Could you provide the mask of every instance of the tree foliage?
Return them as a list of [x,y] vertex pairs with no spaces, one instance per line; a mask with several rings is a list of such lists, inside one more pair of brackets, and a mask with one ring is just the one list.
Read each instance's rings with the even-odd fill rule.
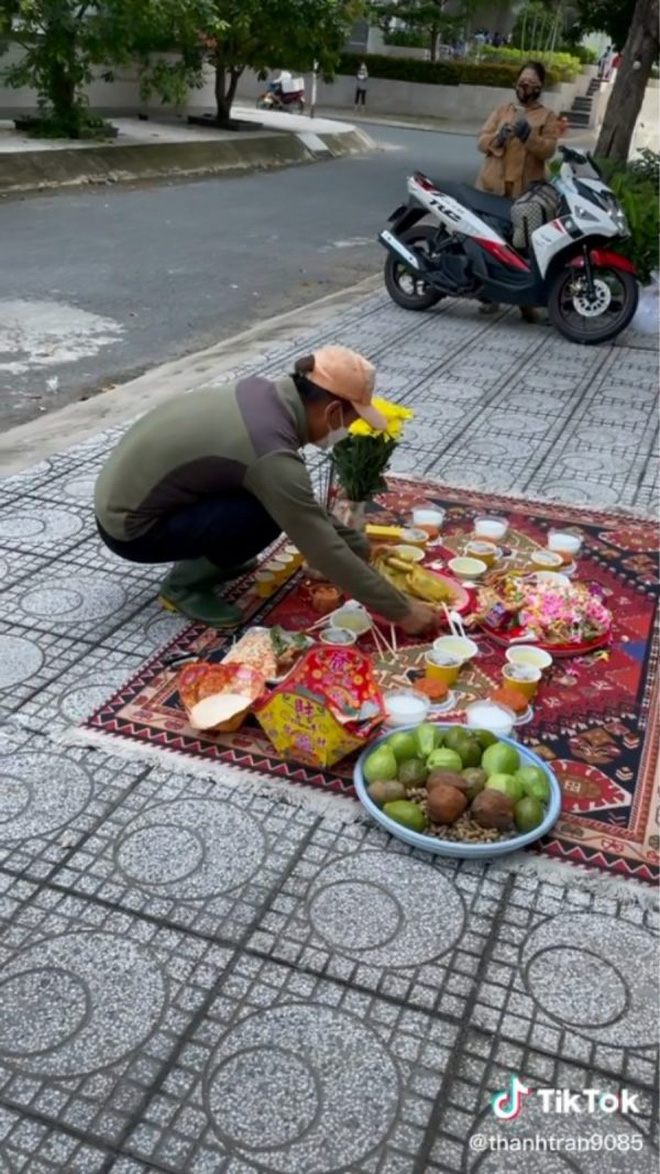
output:
[[189,22],[176,38],[177,45],[182,51],[184,60],[191,63],[197,54],[197,80],[199,85],[204,64],[210,63],[215,70],[215,91],[218,123],[226,126],[231,120],[231,109],[239,79],[246,67],[262,73],[279,67],[301,72],[310,71],[316,60],[321,73],[332,75],[352,22],[363,10],[361,0],[210,0],[210,4],[203,1],[193,41],[189,35]]
[[611,44],[621,50],[625,44],[631,24],[635,7],[635,0],[574,0],[577,11],[576,26],[580,36],[589,33],[605,32]]
[[369,9],[372,21],[386,33],[390,32],[393,19],[403,21],[408,30],[422,35],[426,40],[432,61],[436,61],[438,41],[442,39],[458,35],[466,20],[476,6],[476,0],[465,0],[457,9],[454,4],[452,12],[446,11],[448,0],[372,0]]

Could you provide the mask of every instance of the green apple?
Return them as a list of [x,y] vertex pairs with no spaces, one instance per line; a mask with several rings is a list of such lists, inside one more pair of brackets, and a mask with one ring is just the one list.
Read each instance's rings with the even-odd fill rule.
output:
[[418,747],[416,738],[412,732],[404,731],[399,731],[391,735],[388,739],[386,744],[393,753],[396,759],[399,764],[418,756]]
[[416,832],[425,832],[427,825],[427,818],[418,804],[407,800],[397,800],[386,803],[383,809],[386,815],[396,822],[409,829]]
[[501,772],[490,775],[486,784],[486,789],[499,790],[508,796],[514,804],[521,800],[524,796],[523,785],[511,774]]
[[427,760],[426,765],[429,770],[441,770],[452,771],[460,774],[463,768],[463,763],[461,757],[456,751],[444,747],[433,750]]
[[520,768],[520,760],[518,752],[512,745],[498,741],[487,748],[482,755],[481,767],[489,777],[493,774],[498,773],[514,774]]
[[514,818],[518,831],[522,833],[532,831],[540,825],[544,817],[544,811],[542,806],[538,799],[528,795],[523,798],[515,804]]
[[396,779],[398,768],[397,760],[392,750],[385,744],[380,746],[369,755],[365,761],[363,769],[365,780],[369,783],[380,780],[387,780]]
[[519,780],[523,787],[523,791],[525,795],[529,795],[544,803],[548,801],[550,793],[550,789],[547,775],[542,768],[532,765],[522,766],[516,773],[514,777]]

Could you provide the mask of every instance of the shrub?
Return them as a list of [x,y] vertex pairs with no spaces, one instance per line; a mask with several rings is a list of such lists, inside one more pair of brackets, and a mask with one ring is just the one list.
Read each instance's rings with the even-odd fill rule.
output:
[[582,64],[578,57],[566,52],[530,52],[517,48],[507,46],[497,47],[489,45],[484,45],[479,53],[491,60],[520,67],[531,58],[541,61],[560,81],[573,81],[581,72]]
[[[458,60],[433,62],[408,58],[389,57],[384,55],[372,55],[362,56],[351,54],[343,54],[337,67],[336,73],[354,76],[361,62],[366,62],[370,77],[430,84],[449,85],[467,84],[513,89],[519,72],[519,66],[494,62],[475,62]],[[554,71],[548,71],[546,85],[551,86],[559,80]]]
[[660,193],[660,154],[645,148],[640,154],[640,158],[626,165],[616,164],[609,160],[598,160],[603,173],[625,212],[630,230],[630,236],[617,245],[617,249],[634,263],[640,281],[645,284],[658,266],[658,237],[660,233],[660,215],[658,198]]
[[430,39],[429,35],[424,33],[412,30],[400,29],[384,34],[384,42],[388,45],[403,47],[428,49]]

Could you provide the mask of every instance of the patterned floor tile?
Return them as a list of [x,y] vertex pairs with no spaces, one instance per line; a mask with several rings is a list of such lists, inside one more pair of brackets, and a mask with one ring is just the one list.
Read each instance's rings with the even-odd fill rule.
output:
[[[142,657],[130,655],[113,649],[80,644],[75,647],[81,650],[75,663],[51,682],[40,688],[15,710],[15,718],[22,725],[56,738],[79,723],[98,708],[136,673],[144,662]],[[0,635],[0,656],[2,652],[3,643]]]
[[0,1108],[0,1168],[4,1174],[64,1174],[101,1174],[107,1156],[105,1152],[66,1133],[52,1128],[38,1120],[26,1118],[6,1108]]
[[29,736],[21,740],[19,733],[15,739],[8,735],[0,740],[0,863],[9,870],[39,879],[51,876],[61,861],[90,833],[145,769],[143,762],[136,764],[78,747],[55,746],[43,736]]
[[[50,697],[59,694],[54,683],[62,674],[77,672],[76,666],[84,657],[92,655],[93,649],[88,645],[74,639],[68,634],[36,633],[0,622],[0,712],[10,712],[18,709],[33,697],[47,690]],[[38,704],[29,711],[33,714],[38,713]]]
[[277,890],[318,819],[304,810],[277,803],[240,789],[240,776],[233,787],[160,769],[151,772],[99,826],[57,874],[57,882],[78,892],[204,935],[238,941],[255,922],[271,893]]
[[504,883],[476,877],[447,862],[414,857],[406,848],[375,830],[358,825],[338,829],[325,824],[316,831],[298,863],[286,879],[249,943],[249,947],[273,958],[390,997],[408,1005],[458,1018],[463,1016],[472,993],[482,955],[504,892]]
[[[56,566],[45,567],[42,562],[29,577],[29,582],[10,585],[2,595],[2,609],[5,622],[36,631],[66,635],[96,643],[109,639],[113,632],[140,612],[154,597],[155,589],[145,577],[135,578],[118,573],[113,575],[106,569],[92,569],[60,560]],[[22,555],[23,560],[32,556]]]
[[658,952],[657,919],[631,902],[618,909],[614,902],[600,902],[592,894],[579,889],[575,891],[517,876],[503,911],[487,972],[481,985],[471,1017],[472,1026],[568,1061],[591,1066],[639,1084],[654,1084],[658,1052],[658,1024],[649,1022],[649,1008],[658,1003]]
[[112,648],[139,656],[144,661],[164,647],[173,643],[190,627],[190,621],[182,615],[164,610],[153,597],[136,614],[119,624],[112,634]]
[[0,1018],[0,1101],[51,1123],[85,1133],[91,1144],[119,1142],[150,1088],[231,960],[230,952],[219,947],[44,888],[0,936],[3,994]]
[[206,1171],[277,1171],[283,1174],[344,1170],[357,1174],[402,1170],[411,1171],[456,1038],[457,1029],[413,1010],[356,992],[326,980],[242,955],[205,1016],[124,1148],[144,1160],[162,1161],[190,1174]]
[[64,508],[35,501],[23,500],[19,505],[0,505],[0,548],[5,551],[25,552],[29,554],[46,555],[51,559],[67,553],[79,543],[93,523],[93,515],[91,507],[71,505]]
[[[432,1174],[523,1174],[649,1174],[656,1170],[658,1157],[654,1129],[654,1096],[627,1082],[626,1087],[634,1096],[635,1112],[588,1111],[589,1101],[585,1089],[618,1095],[621,1085],[592,1069],[497,1040],[490,1036],[470,1030],[453,1060],[451,1076],[445,1083],[435,1118],[436,1132],[423,1165],[417,1167]],[[512,1080],[520,1080],[529,1092],[521,1097],[519,1114],[515,1119],[499,1120],[493,1111],[492,1098],[502,1092],[509,1101]],[[539,1096],[539,1089],[578,1094],[574,1103],[581,1112],[555,1112],[554,1096]]]

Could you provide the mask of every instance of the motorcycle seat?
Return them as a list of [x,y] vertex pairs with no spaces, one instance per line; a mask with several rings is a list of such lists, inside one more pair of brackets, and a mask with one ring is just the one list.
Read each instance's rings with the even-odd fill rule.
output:
[[489,216],[506,223],[510,223],[510,213],[513,202],[510,198],[481,191],[474,187],[465,183],[454,183],[438,182],[436,186],[440,192],[452,197],[478,214]]

